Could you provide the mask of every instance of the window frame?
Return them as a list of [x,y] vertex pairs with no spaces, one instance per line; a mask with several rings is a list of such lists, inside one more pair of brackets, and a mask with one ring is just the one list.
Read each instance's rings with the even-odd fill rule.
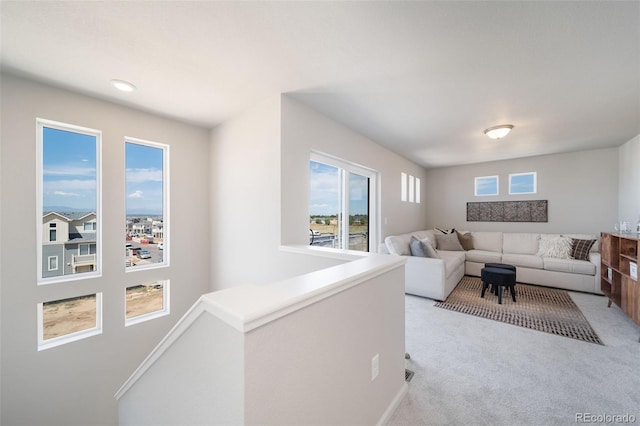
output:
[[[519,173],[509,174],[509,195],[518,195],[537,194],[537,172],[525,172],[523,173]],[[533,180],[532,184],[533,188],[533,192],[514,192],[512,189],[513,185],[512,178],[520,176],[528,176],[528,175],[532,176]]]
[[[376,170],[344,160],[334,156],[317,151],[312,150],[310,154],[309,161],[319,162],[340,169],[341,201],[341,214],[343,218],[341,225],[341,231],[342,239],[341,243],[342,249],[326,248],[332,250],[348,250],[349,245],[348,243],[349,213],[348,209],[349,203],[349,174],[352,173],[369,178],[369,229],[368,242],[369,252],[375,252],[378,245],[378,241],[381,230],[379,217],[380,215],[379,192],[380,194],[379,174]],[[309,202],[307,202],[307,217],[311,217],[311,212],[308,210]]]
[[129,143],[159,149],[163,151],[162,166],[163,180],[162,184],[163,198],[162,202],[163,238],[162,262],[126,267],[126,256],[125,259],[125,272],[130,273],[152,269],[165,268],[170,266],[170,255],[171,251],[170,236],[170,145],[134,137],[124,136],[124,162],[125,174],[124,178],[125,190],[125,199],[124,224],[123,230],[127,228],[127,199],[126,201],[127,193],[126,189],[127,183],[127,178],[126,173],[127,167],[126,144]]
[[[102,276],[102,171],[102,131],[97,129],[36,117],[36,196],[37,262],[37,285],[45,285],[82,280],[96,278]],[[44,164],[44,132],[45,128],[80,134],[95,137],[96,189],[96,207],[95,211],[96,219],[96,267],[93,271],[76,274],[61,275],[50,277],[43,277],[43,212],[44,202],[43,198]]]
[[[102,292],[97,292],[92,294],[88,294],[53,300],[46,302],[41,302],[37,304],[37,331],[38,335],[37,344],[37,350],[41,351],[101,334],[103,330],[102,307]],[[96,325],[91,328],[55,337],[44,340],[44,303],[48,303],[58,301],[74,298],[88,297],[86,296],[95,296],[96,308]]]
[[[475,177],[474,180],[474,195],[477,196],[495,196],[499,195],[499,176],[497,175],[494,175],[490,176],[483,176]],[[477,185],[483,181],[481,180],[486,180],[488,179],[495,179],[495,183],[496,189],[495,193],[486,194],[482,194],[478,193],[478,191],[479,185]]]
[[[170,279],[158,280],[141,284],[136,284],[124,287],[124,316],[125,314],[124,323],[125,327],[127,327],[144,322],[165,316],[170,315]],[[163,309],[127,318],[127,290],[142,285],[155,283],[161,282],[163,291]]]
[[[48,256],[47,263],[48,267],[48,271],[52,271],[60,269],[59,268],[59,256]],[[55,268],[52,268],[51,265],[51,260],[54,259],[55,259]]]

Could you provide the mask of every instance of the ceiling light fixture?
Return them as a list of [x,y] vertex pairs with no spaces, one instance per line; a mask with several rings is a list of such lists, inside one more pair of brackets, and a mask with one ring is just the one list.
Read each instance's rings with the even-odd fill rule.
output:
[[135,90],[136,88],[134,85],[126,81],[116,79],[112,79],[111,82],[112,85],[119,90],[126,92],[131,92]]
[[512,130],[514,126],[509,124],[504,125],[500,125],[488,128],[489,129],[483,130],[485,134],[492,139],[499,139],[505,136]]

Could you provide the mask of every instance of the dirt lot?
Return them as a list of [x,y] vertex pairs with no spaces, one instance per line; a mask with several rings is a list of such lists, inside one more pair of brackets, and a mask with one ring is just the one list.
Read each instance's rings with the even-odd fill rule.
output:
[[[96,327],[96,296],[92,295],[44,303],[43,308],[43,336],[45,340]],[[163,291],[161,286],[135,286],[127,289],[126,300],[126,317],[129,318],[156,311],[163,309]]]

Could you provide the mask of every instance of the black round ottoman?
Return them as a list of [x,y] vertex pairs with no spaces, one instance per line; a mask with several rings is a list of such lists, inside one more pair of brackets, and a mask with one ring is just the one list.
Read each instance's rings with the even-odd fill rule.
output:
[[484,297],[485,292],[490,284],[496,287],[498,298],[498,303],[502,304],[502,287],[508,287],[510,291],[513,301],[516,302],[515,294],[516,274],[515,270],[512,270],[507,268],[491,267],[486,267],[481,270],[481,278],[483,283],[481,297]]
[[511,270],[515,272],[516,271],[516,267],[512,265],[501,263],[485,263],[484,265],[485,269],[487,267],[498,268],[507,269]]

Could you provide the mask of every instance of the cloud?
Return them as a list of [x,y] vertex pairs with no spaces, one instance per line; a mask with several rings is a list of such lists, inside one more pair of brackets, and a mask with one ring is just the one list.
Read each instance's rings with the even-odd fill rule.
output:
[[127,168],[126,171],[126,179],[127,183],[155,182],[163,182],[163,173],[161,169],[151,168]]
[[96,169],[93,167],[85,167],[74,165],[46,165],[43,170],[43,176],[57,176],[84,177],[96,177]]
[[54,195],[69,197],[74,196],[72,197],[76,197],[80,196],[80,194],[67,192],[61,191],[54,191]]
[[128,195],[128,198],[143,198],[143,191],[139,190],[136,190],[136,191]]
[[96,180],[94,179],[85,180],[77,179],[71,179],[67,180],[63,179],[64,180],[45,180],[43,183],[43,188],[46,193],[64,192],[66,193],[88,191],[95,191],[96,187]]

